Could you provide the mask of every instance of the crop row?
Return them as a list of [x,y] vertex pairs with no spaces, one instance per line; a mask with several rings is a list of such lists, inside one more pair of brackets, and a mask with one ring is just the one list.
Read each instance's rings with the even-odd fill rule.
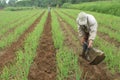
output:
[[[0,32],[0,37],[4,35],[6,33],[7,33],[20,26],[26,22],[27,22],[27,20],[31,19],[32,15],[33,16],[37,14],[35,13],[28,14],[28,13],[24,16],[23,17],[22,15],[24,14],[20,15],[21,17],[22,16],[17,22],[16,20],[14,23],[8,23],[8,25],[4,26],[1,27]],[[13,14],[13,16],[14,16],[14,15]]]
[[[31,24],[39,15],[40,14],[35,15],[37,16],[31,17],[31,19],[30,19],[25,23],[21,25],[21,26],[16,28],[13,33],[8,35],[7,37],[3,37],[0,41],[1,45],[0,43],[0,49],[2,49],[8,46],[13,42],[17,40],[20,35],[28,28]],[[41,11],[40,13],[42,13]]]
[[62,80],[66,79],[70,77],[70,72],[73,72],[75,75],[75,79],[78,80],[80,79],[80,72],[78,64],[78,58],[72,50],[73,49],[69,49],[66,45],[65,47],[64,42],[65,37],[60,27],[60,24],[58,20],[58,16],[55,14],[56,13],[52,11],[52,30],[54,42],[55,47],[57,51],[56,57],[57,63],[56,61],[57,65],[58,73],[57,78],[58,80]]
[[[24,44],[23,49],[19,49],[16,53],[16,57],[15,62],[14,64],[9,66],[10,67],[5,67],[0,77],[2,80],[11,80],[9,79],[16,80],[28,80],[27,78],[31,64],[32,63],[34,58],[35,58],[36,54],[36,50],[39,42],[40,37],[43,31],[44,24],[46,20],[47,15],[47,11],[41,19],[41,20],[37,25],[37,26],[32,33],[29,33],[29,34],[24,42]],[[32,21],[29,22],[32,23],[34,19],[32,20],[31,18]]]
[[[29,15],[30,12],[31,14],[31,10],[27,10],[29,11],[15,11],[17,12],[11,11],[1,11],[0,16],[0,22],[1,20],[0,26],[1,24],[0,28],[3,27],[4,27],[9,24],[12,23],[13,25],[15,21],[18,21],[22,18],[24,18]],[[39,11],[33,10],[32,14],[33,12],[33,14]]]

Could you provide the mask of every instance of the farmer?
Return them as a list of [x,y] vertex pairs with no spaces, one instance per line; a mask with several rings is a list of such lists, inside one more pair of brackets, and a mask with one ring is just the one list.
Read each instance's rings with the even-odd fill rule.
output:
[[81,44],[85,43],[83,42],[88,42],[88,48],[91,48],[93,44],[93,42],[96,36],[97,28],[98,27],[97,22],[94,16],[91,15],[84,12],[80,12],[78,16],[76,22],[77,20],[78,30],[78,31],[80,39]]
[[48,12],[50,12],[51,11],[51,7],[49,5],[48,7]]
[[[93,44],[93,42],[96,36],[97,30],[98,25],[96,20],[94,16],[90,14],[88,14],[84,12],[80,12],[78,15],[77,20],[76,19],[78,27],[78,31],[80,39],[81,44],[84,45],[86,43],[88,48],[91,48]],[[85,58],[85,54],[82,53],[81,55],[84,59]]]
[[99,53],[99,55],[97,54],[96,58],[93,58],[95,59],[91,62],[89,63],[92,64],[98,64],[105,59],[105,57],[104,52],[103,52],[100,50],[93,48],[92,49],[93,43],[93,42],[96,36],[97,30],[98,25],[96,20],[94,16],[90,14],[88,14],[84,12],[80,12],[78,16],[76,21],[77,21],[78,28],[79,38],[80,36],[80,41],[83,46],[83,51],[81,55],[79,56],[81,56],[88,61],[90,61],[90,57],[87,55],[89,55],[89,51],[92,50],[96,53]]

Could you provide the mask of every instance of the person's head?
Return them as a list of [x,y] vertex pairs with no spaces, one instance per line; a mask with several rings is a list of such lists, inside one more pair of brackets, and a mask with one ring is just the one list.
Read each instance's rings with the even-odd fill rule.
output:
[[86,25],[87,23],[87,13],[83,12],[81,12],[78,14],[77,23],[79,23],[79,25]]

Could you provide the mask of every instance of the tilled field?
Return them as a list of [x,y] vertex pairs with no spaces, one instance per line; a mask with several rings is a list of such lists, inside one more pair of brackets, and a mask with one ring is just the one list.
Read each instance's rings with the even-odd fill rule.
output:
[[12,43],[9,47],[5,48],[1,53],[3,55],[0,55],[0,71],[2,71],[2,69],[5,65],[9,64],[13,61],[16,54],[14,53],[20,48],[22,48],[23,44],[24,41],[27,35],[34,30],[34,29],[38,23],[40,21],[41,17],[44,13],[38,17],[29,27],[22,35],[21,34],[17,41]]
[[[20,78],[24,80],[118,80],[120,79],[119,75],[120,75],[118,71],[116,74],[115,74],[111,72],[107,66],[106,62],[103,62],[98,65],[90,65],[82,58],[78,55],[81,53],[82,49],[82,47],[79,40],[77,31],[75,31],[71,25],[60,15],[59,11],[53,11],[46,13],[44,10],[35,20],[18,38],[17,40],[13,42],[9,45],[0,51],[0,80],[20,80]],[[65,60],[61,58],[61,64],[56,61],[58,60],[56,55],[59,54],[59,50],[64,50],[63,47],[68,47],[64,49],[69,49],[73,51],[74,55],[77,56],[78,61],[77,62],[73,61],[73,62],[77,63],[78,66],[81,74],[77,74],[77,73],[76,69],[72,68],[74,70],[72,70],[66,74],[62,73],[63,72],[70,69],[64,69],[67,65],[68,67],[70,65],[66,64],[65,67],[62,65],[62,61],[64,61]],[[55,40],[57,40],[58,39],[54,39],[53,35],[58,34],[60,33],[53,33],[53,28],[55,28],[56,27],[56,23],[54,23],[55,26],[52,26],[53,21],[52,18],[53,13],[52,15],[53,12],[56,16],[63,36],[64,36],[64,39],[62,47],[55,48]],[[0,36],[0,41],[3,37],[7,37],[10,33],[11,34],[15,31],[17,27],[19,27],[32,17],[33,17],[40,13],[36,13],[30,17],[26,18],[20,23],[16,25],[12,28],[8,29],[4,34]],[[98,36],[100,36],[105,40],[113,44],[116,46],[118,51],[119,49],[119,44],[120,42],[113,39],[103,33],[102,32],[98,32]],[[17,64],[18,66],[20,65],[20,67],[18,67],[18,71],[17,73],[17,68],[15,73],[11,73],[10,69],[11,70],[15,70],[11,68],[12,65],[16,66]],[[65,15],[74,20],[76,19],[72,16],[68,14],[63,11],[60,12]],[[31,53],[26,56],[27,55],[23,55],[25,56],[19,55],[23,53],[24,54]],[[33,60],[28,59],[28,62],[25,62],[26,58],[30,58],[29,57]],[[19,63],[15,60],[19,60],[21,61],[19,65],[16,63]],[[77,78],[75,74],[80,75],[80,78]],[[71,58],[72,67],[73,65],[74,67],[74,63],[72,63],[73,58]],[[30,49],[31,52],[29,52],[28,46],[32,47]],[[21,66],[24,62],[25,63],[27,64],[25,66]],[[45,21],[42,20],[45,18],[45,14],[47,15]],[[41,29],[41,34],[40,33],[37,29]],[[21,69],[22,71],[20,75],[18,74]],[[61,54],[59,57],[61,56],[65,57],[66,56]],[[15,52],[19,51],[21,53],[19,54],[17,53]],[[31,36],[31,38],[29,37],[30,39],[27,39],[28,37],[29,36]],[[62,78],[59,77],[62,76],[66,76]],[[34,46],[34,40],[36,41]],[[68,60],[70,59],[66,59],[66,63]],[[109,39],[112,39],[112,40],[109,41]],[[39,27],[43,27],[43,31],[42,28]],[[63,53],[66,51],[62,51]],[[32,55],[31,54],[34,54],[34,56]],[[58,38],[61,36],[57,35],[59,36]],[[60,40],[59,38],[58,42]],[[32,42],[33,40],[33,43],[30,43]],[[32,35],[29,34],[31,33]],[[62,68],[63,68],[63,69],[59,69]],[[25,69],[26,71],[23,70]],[[27,48],[26,46],[27,44]],[[28,66],[29,64],[29,68]]]

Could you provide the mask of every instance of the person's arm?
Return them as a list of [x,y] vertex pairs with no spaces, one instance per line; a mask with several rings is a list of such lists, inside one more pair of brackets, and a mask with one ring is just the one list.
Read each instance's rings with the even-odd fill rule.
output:
[[95,24],[94,24],[90,26],[90,30],[89,34],[90,36],[89,37],[89,41],[88,48],[92,47],[93,42],[96,36],[97,30],[97,26],[98,26],[96,22]]
[[94,25],[93,23],[90,27],[90,30],[89,35],[90,33],[89,40],[94,40],[96,36],[97,30],[97,26],[98,26],[96,22]]

